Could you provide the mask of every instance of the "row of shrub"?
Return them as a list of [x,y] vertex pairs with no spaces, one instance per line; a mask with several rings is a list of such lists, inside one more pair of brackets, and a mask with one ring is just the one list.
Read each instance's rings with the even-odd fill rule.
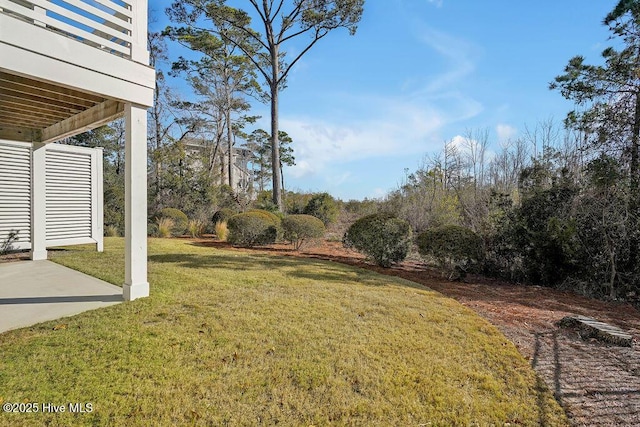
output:
[[[407,256],[413,241],[411,228],[408,222],[388,213],[377,213],[360,218],[351,225],[343,237],[343,244],[369,256],[375,263],[383,267],[389,267],[393,264],[403,261]],[[482,260],[484,251],[482,238],[472,231],[463,227],[452,225],[427,230],[418,235],[415,240],[420,254],[426,257],[432,257],[449,272],[456,273],[461,277],[470,269],[478,266]]]
[[[405,260],[414,241],[420,254],[435,260],[447,271],[463,276],[468,270],[479,266],[484,256],[483,241],[475,232],[463,227],[451,225],[426,230],[413,239],[411,227],[408,222],[389,213],[382,212],[368,215],[357,220],[349,227],[343,238],[343,244],[366,255],[383,268]],[[323,236],[325,232],[325,222],[315,216],[304,214],[295,214],[284,216],[265,210],[255,209],[242,213],[238,213],[230,209],[220,209],[213,216],[214,230],[219,239],[228,241],[234,245],[248,247],[272,244],[283,239],[291,243],[296,250],[300,249],[305,243]],[[186,233],[197,238],[205,232],[207,225],[204,221],[188,219],[187,215],[175,208],[165,208],[152,217],[155,221],[150,224],[150,234],[160,237],[182,236]],[[315,202],[309,205],[324,206],[325,201],[321,194]]]
[[[301,214],[288,215],[282,218],[274,213],[263,210],[252,210],[247,212],[234,215],[228,218],[227,222],[229,233],[227,240],[234,245],[250,247],[254,246],[271,244],[282,239],[291,242],[296,250],[310,240],[322,237],[325,231],[325,225],[321,220],[311,215]],[[224,223],[224,219],[218,223]]]

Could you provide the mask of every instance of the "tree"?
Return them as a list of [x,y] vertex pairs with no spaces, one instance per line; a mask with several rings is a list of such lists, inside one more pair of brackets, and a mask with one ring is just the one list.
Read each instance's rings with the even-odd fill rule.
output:
[[150,164],[149,195],[149,207],[152,212],[159,210],[163,202],[161,198],[163,182],[162,184],[163,159],[160,155],[164,146],[170,142],[171,131],[176,122],[171,109],[172,95],[166,83],[164,74],[159,65],[167,59],[167,49],[164,39],[159,32],[151,32],[148,36],[150,59],[150,65],[156,69],[156,75],[153,106],[149,111],[148,146]]
[[190,60],[180,57],[172,66],[172,73],[187,73],[189,81],[196,92],[200,95],[206,95],[209,102],[217,112],[215,121],[218,125],[218,142],[226,132],[226,166],[227,182],[229,186],[233,187],[234,181],[234,147],[235,135],[242,126],[238,124],[243,120],[232,121],[232,114],[248,110],[251,106],[245,101],[244,96],[260,97],[262,93],[259,85],[256,80],[256,74],[252,63],[241,53],[237,47],[226,38],[219,38],[207,31],[192,27],[184,27],[178,28],[168,27],[163,33],[182,45],[194,51],[200,52],[203,56],[198,60]]
[[626,166],[626,180],[628,184],[627,215],[627,229],[629,233],[629,255],[627,268],[637,272],[640,259],[640,77],[638,70],[640,66],[640,0],[620,0],[616,6],[605,18],[603,22],[621,42],[621,51],[610,47],[602,52],[604,65],[587,65],[582,55],[572,58],[565,69],[565,73],[557,77],[550,85],[550,89],[558,89],[565,98],[575,101],[584,110],[570,112],[564,122],[569,126],[584,132],[591,145],[618,156]]
[[[249,0],[252,11],[258,18],[264,34],[251,27],[252,19],[248,12],[228,6],[226,0],[185,0],[173,2],[168,12],[172,18],[200,30],[214,33],[238,47],[255,66],[264,79],[269,92],[271,111],[271,143],[273,200],[280,210],[284,209],[282,198],[281,179],[279,129],[278,119],[279,109],[278,94],[285,86],[286,79],[290,71],[303,55],[332,30],[342,27],[347,28],[352,35],[355,33],[363,11],[364,0],[294,0],[287,2],[283,0]],[[284,61],[284,45],[291,40],[305,34],[311,36],[309,41],[289,63]],[[201,18],[214,24],[209,28],[203,28],[199,26],[202,22]]]
[[[272,150],[272,139],[267,131],[261,129],[257,129],[247,136],[247,142],[246,146],[253,154],[252,163],[254,167],[253,173],[254,178],[258,185],[258,191],[264,191],[266,183],[272,176],[272,157],[269,155]],[[279,131],[279,138],[280,144],[279,149],[280,169],[284,165],[291,166],[295,166],[295,159],[291,145],[293,141],[291,137],[284,131]],[[281,183],[283,189],[284,187],[284,181],[281,175]]]

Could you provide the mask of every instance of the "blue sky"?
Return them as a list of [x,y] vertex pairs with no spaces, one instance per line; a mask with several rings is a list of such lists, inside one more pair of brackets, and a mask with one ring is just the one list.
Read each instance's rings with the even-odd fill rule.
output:
[[[573,106],[558,93],[548,90],[548,85],[574,55],[581,54],[590,62],[598,62],[601,51],[610,44],[608,30],[600,23],[618,0],[507,1],[503,0],[366,0],[364,13],[355,36],[349,36],[347,30],[336,30],[311,49],[292,71],[287,88],[281,93],[280,128],[292,136],[297,165],[284,170],[286,187],[304,191],[327,191],[343,200],[380,197],[397,186],[405,174],[405,167],[414,172],[426,155],[440,151],[445,143],[470,130],[489,130],[490,149],[508,138],[516,138],[523,130],[551,117],[559,123]],[[163,29],[168,23],[164,11],[170,0],[151,1],[151,30]],[[252,113],[264,116],[257,125],[269,130],[269,106],[255,102]],[[303,48],[303,40],[293,40],[284,50],[294,53]],[[170,46],[170,56],[177,56],[180,52]],[[181,82],[171,82],[181,91]]]

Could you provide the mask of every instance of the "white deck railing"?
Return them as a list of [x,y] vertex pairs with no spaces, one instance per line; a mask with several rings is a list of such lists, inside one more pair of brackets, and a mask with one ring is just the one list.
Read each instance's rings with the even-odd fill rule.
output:
[[[123,57],[136,60],[141,59],[143,63],[145,58],[136,58],[136,50],[146,51],[146,27],[147,23],[146,10],[146,0],[142,1],[145,7],[142,11],[138,0],[0,0],[0,12],[51,30],[72,38],[78,41]],[[144,38],[136,34],[137,29],[144,30]],[[144,46],[135,46],[144,39]],[[142,12],[145,16],[137,16]],[[141,22],[135,22],[139,18]]]

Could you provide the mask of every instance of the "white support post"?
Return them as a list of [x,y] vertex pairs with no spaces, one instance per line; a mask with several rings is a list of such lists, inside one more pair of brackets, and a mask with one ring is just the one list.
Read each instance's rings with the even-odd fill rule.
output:
[[103,147],[98,147],[98,148],[92,157],[92,171],[95,166],[95,174],[93,175],[95,181],[92,185],[92,189],[95,193],[95,197],[93,197],[93,205],[92,209],[95,209],[95,214],[91,215],[95,220],[94,228],[92,232],[96,241],[96,248],[97,252],[104,252],[104,230],[103,185],[104,178],[103,169]]
[[31,201],[31,249],[30,256],[32,260],[47,260],[46,239],[46,145],[41,143],[34,142],[32,146]]
[[147,113],[146,108],[127,103],[125,107],[126,144],[125,149],[125,282],[123,288],[123,295],[125,300],[132,300],[149,295],[149,284],[147,280]]
[[148,65],[149,63],[149,54],[147,45],[148,29],[148,15],[147,0],[134,0],[132,4],[133,13],[132,22],[132,35],[131,58],[133,61]]

